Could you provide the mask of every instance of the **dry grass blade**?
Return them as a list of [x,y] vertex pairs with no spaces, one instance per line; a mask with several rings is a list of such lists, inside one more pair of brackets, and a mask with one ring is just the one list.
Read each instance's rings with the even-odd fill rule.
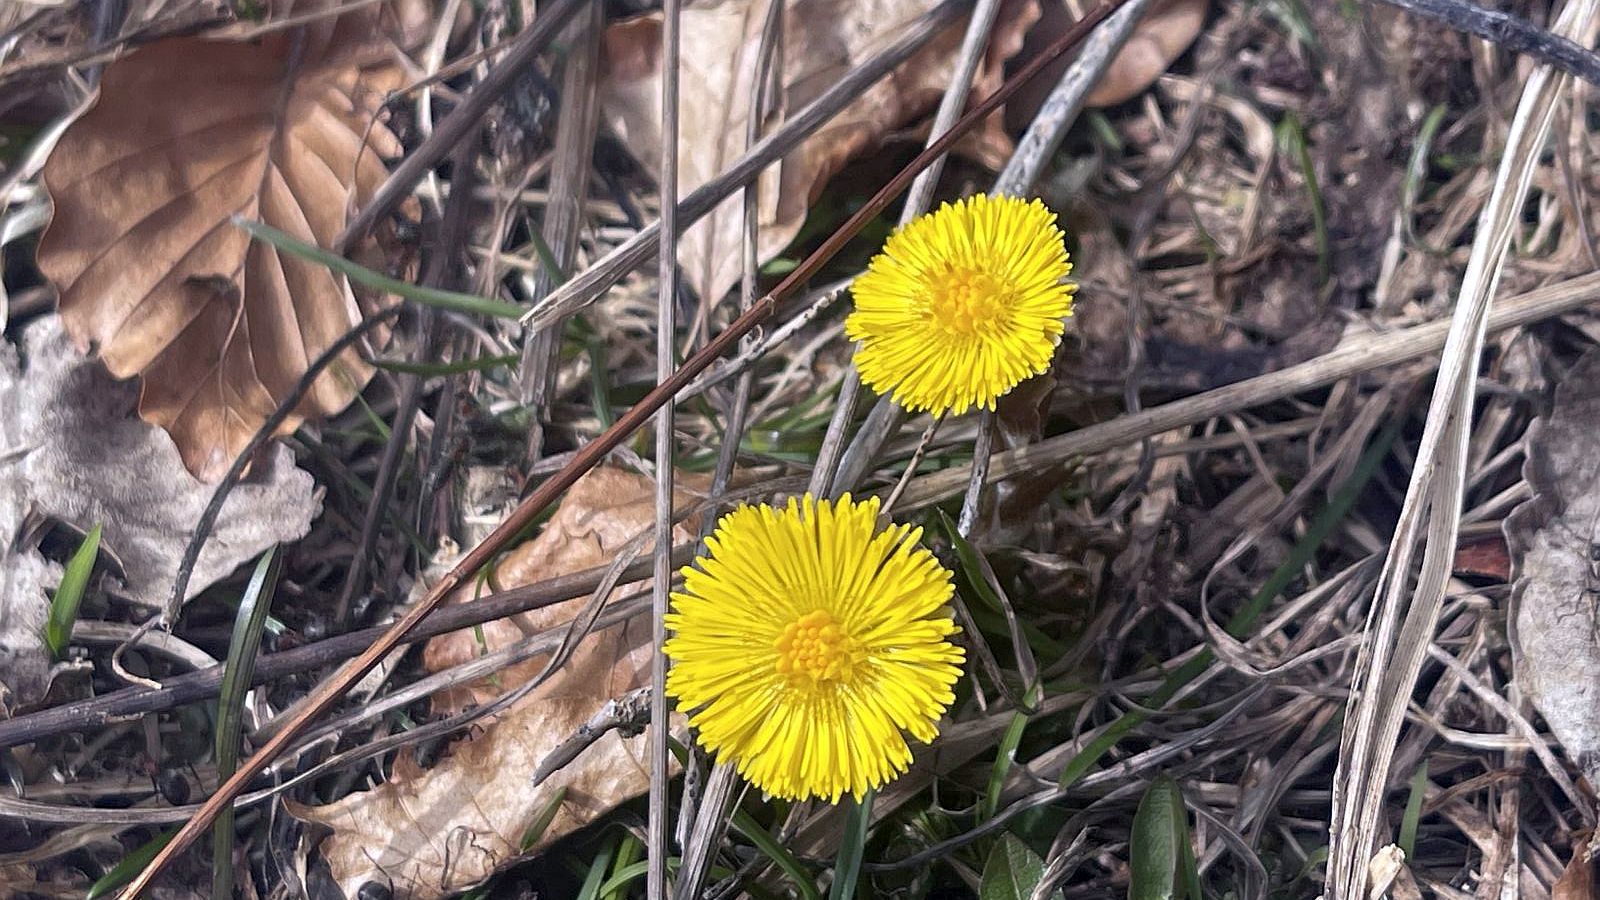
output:
[[[262,220],[309,243],[327,245],[343,225],[347,201],[364,202],[387,178],[382,158],[399,154],[398,141],[376,119],[383,96],[382,72],[364,69],[351,60],[307,61],[287,38],[246,45],[182,38],[147,46],[108,68],[97,106],[65,132],[42,173],[56,204],[55,220],[40,244],[39,266],[60,289],[62,321],[80,347],[96,345],[108,368],[119,378],[143,376],[140,415],[171,433],[190,472],[214,482],[305,372],[309,361],[385,300],[355,291],[342,275],[255,241],[229,223],[234,214]],[[372,371],[352,349],[331,368],[278,431],[292,431],[301,421],[341,410],[365,384]],[[400,250],[382,235],[355,248],[357,257],[372,268],[389,269]]]
[[[1548,139],[1558,99],[1571,78],[1541,65],[1527,79],[1489,201],[1482,213],[1441,361],[1439,375],[1406,496],[1375,595],[1353,681],[1334,787],[1327,884],[1333,900],[1365,897],[1369,858],[1377,843],[1393,754],[1403,720],[1437,623],[1458,531],[1479,358],[1489,320],[1488,311],[1539,158]],[[1564,9],[1553,29],[1567,38],[1584,34],[1600,9],[1598,0],[1576,0]],[[1419,540],[1425,545],[1413,589],[1414,555]]]
[[[673,571],[671,561],[675,439],[675,397],[669,397],[660,405],[655,418],[655,537],[652,602],[650,680],[649,781],[647,851],[647,896],[664,900],[667,893],[667,859],[669,851],[668,795],[669,787],[667,664],[664,648]],[[663,7],[661,105],[660,205],[661,235],[658,264],[656,340],[656,375],[659,382],[669,381],[675,370],[677,287],[679,132],[679,100],[681,0],[666,0]]]

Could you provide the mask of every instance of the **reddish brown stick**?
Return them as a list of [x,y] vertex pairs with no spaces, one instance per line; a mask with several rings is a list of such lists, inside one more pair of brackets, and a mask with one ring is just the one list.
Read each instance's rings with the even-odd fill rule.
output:
[[423,599],[361,654],[315,690],[302,710],[236,770],[130,884],[122,896],[126,900],[138,897],[162,870],[211,826],[217,815],[309,726],[408,636],[449,594],[469,579],[579,479],[648,420],[653,413],[735,345],[739,339],[772,315],[780,301],[806,282],[927,167],[1046,66],[1082,40],[1091,29],[1128,0],[1107,0],[1082,18],[992,94],[967,113],[890,180],[871,199],[771,291],[752,306],[594,440],[581,449],[566,466],[536,488],[484,541],[463,558]]

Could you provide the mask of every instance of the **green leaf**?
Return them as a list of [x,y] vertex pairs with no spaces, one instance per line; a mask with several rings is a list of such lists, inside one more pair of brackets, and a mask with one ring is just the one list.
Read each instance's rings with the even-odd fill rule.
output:
[[603,882],[617,848],[618,841],[614,839],[606,842],[591,860],[581,887],[575,900],[597,900],[600,886]]
[[166,846],[177,833],[177,829],[173,828],[161,834],[127,854],[115,867],[91,886],[85,895],[85,900],[95,900],[112,895],[115,891],[130,881],[149,864],[152,859]]
[[[264,553],[258,562],[246,587],[237,611],[219,694],[214,748],[218,778],[225,780],[236,771],[241,737],[244,703],[251,684],[262,636],[278,580],[280,555],[275,547]],[[213,897],[233,897],[234,812],[230,805],[218,815],[213,830]]]
[[829,900],[852,900],[859,880],[866,841],[871,822],[871,811],[877,791],[870,789],[858,800],[846,800],[849,805],[843,836],[835,859],[834,878],[829,893]]
[[[985,794],[980,802],[979,811],[979,821],[991,818],[997,811],[1001,792],[1015,760],[1016,753],[1028,721],[1028,716],[1021,711],[1014,713],[999,743]],[[1024,703],[1031,706],[1038,703],[1041,694],[1038,684],[1030,687],[1024,697]]]
[[52,657],[59,659],[67,649],[83,596],[95,563],[103,527],[97,523],[89,532],[66,565],[63,576],[51,604],[45,629],[45,640]]
[[1190,845],[1187,813],[1179,787],[1169,776],[1163,775],[1156,779],[1146,791],[1133,820],[1130,844],[1130,875],[1129,900],[1180,900],[1185,897],[1199,900],[1198,874]]
[[475,295],[418,286],[383,275],[330,252],[301,241],[275,228],[235,215],[232,222],[255,238],[283,251],[305,258],[342,274],[354,282],[425,305],[470,314],[510,319],[519,318],[526,311],[518,305]]
[[[635,881],[645,879],[648,873],[649,861],[642,859],[615,870],[613,875],[600,888],[601,896],[623,897],[631,884]],[[681,864],[680,857],[669,857],[666,864],[670,873],[675,873]]]
[[[1043,860],[1030,848],[1012,834],[1006,833],[995,843],[988,856],[981,877],[979,894],[980,900],[1029,900],[1043,878],[1045,866]],[[1050,895],[1053,900],[1058,900],[1062,895],[1059,889]]]

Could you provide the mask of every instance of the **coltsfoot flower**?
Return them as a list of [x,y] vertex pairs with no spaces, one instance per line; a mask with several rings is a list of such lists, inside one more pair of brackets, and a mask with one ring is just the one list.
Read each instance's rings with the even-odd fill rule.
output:
[[951,573],[918,543],[922,530],[901,524],[878,529],[879,500],[822,502],[808,496],[783,508],[742,506],[723,517],[696,564],[684,568],[684,591],[674,594],[666,624],[674,633],[664,647],[672,662],[666,688],[697,730],[700,743],[720,761],[731,761],[743,777],[769,794],[788,799],[856,797],[897,777],[912,760],[906,734],[926,743],[936,736],[938,721],[953,700],[952,686],[959,677],[965,652],[947,639],[957,630],[947,605],[952,595]]
[[1071,315],[1075,285],[1063,281],[1072,270],[1055,214],[1038,201],[982,194],[944,205],[895,232],[852,287],[856,310],[846,319],[846,334],[861,344],[854,360],[864,383],[910,411],[962,413],[974,406],[993,409],[997,399],[1022,381],[1047,369],[1064,329],[1063,318]]

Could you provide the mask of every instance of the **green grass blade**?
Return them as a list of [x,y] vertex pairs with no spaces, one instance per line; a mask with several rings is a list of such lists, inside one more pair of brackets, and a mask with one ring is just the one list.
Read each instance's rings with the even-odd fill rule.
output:
[[[281,555],[272,547],[260,558],[245,589],[237,612],[219,695],[215,739],[215,758],[219,780],[226,780],[237,769],[245,699],[251,685],[262,636],[278,580]],[[233,877],[234,813],[230,805],[219,814],[213,828],[213,897],[233,897]]]
[[834,879],[829,892],[829,900],[852,900],[859,880],[867,836],[871,821],[871,813],[876,791],[869,789],[859,801],[851,800],[847,813],[844,832],[836,858],[834,870]]
[[173,828],[133,850],[114,866],[109,872],[94,883],[85,894],[85,900],[96,900],[109,896],[131,880],[148,865],[151,860],[166,846],[177,833],[177,829]]
[[520,849],[525,852],[535,845],[548,829],[554,819],[566,797],[567,787],[563,786],[556,790],[525,831],[520,842]]
[[89,532],[66,565],[60,584],[52,600],[45,628],[46,644],[53,658],[60,659],[68,646],[86,588],[96,560],[103,527],[97,523]]
[[[618,880],[624,872],[630,869],[643,854],[643,844],[630,833],[624,837],[613,858],[610,877],[603,883],[599,893],[602,900],[623,900],[625,893],[619,889]],[[646,861],[640,861],[637,865],[644,866]],[[644,870],[640,869],[638,874],[642,874]]]
[[383,275],[321,248],[308,244],[264,223],[234,216],[232,222],[255,238],[280,250],[312,261],[342,274],[354,282],[425,305],[468,314],[510,319],[518,318],[526,311],[517,305],[476,295],[419,286]]
[[604,844],[591,860],[585,878],[575,900],[596,900],[599,895],[599,890],[605,879],[605,874],[609,868],[617,848],[617,840],[611,840]]
[[[648,869],[649,864],[648,860],[640,860],[628,864],[615,872],[600,888],[601,895],[615,897],[619,900],[627,895],[627,888],[631,883],[644,877]],[[669,871],[675,873],[679,867],[681,860],[677,857],[670,857],[667,862]]]
[[1330,275],[1331,249],[1324,198],[1320,189],[1305,133],[1298,117],[1291,113],[1280,122],[1277,130],[1280,144],[1293,163],[1298,166],[1305,181],[1313,220],[1314,235],[1317,247],[1319,284],[1326,283]]
[[[1001,738],[984,797],[980,803],[978,817],[980,822],[991,818],[996,812],[1004,783],[1014,763],[1016,752],[1028,721],[1028,716],[1020,711],[1014,714]],[[1029,688],[1024,697],[1024,703],[1030,707],[1038,703],[1040,696],[1040,688],[1036,685]]]
[[767,830],[763,828],[746,812],[735,810],[732,819],[732,827],[782,870],[799,891],[803,900],[821,900],[821,895],[811,875],[798,860],[785,848],[780,845]]
[[1408,863],[1414,860],[1415,843],[1428,781],[1428,763],[1425,758],[1417,768],[1410,782],[1410,791],[1400,827],[1397,844],[1403,852]]
[[558,287],[566,283],[569,277],[567,273],[562,270],[553,250],[545,240],[541,232],[537,229],[532,229],[529,233],[530,242],[542,266],[550,277],[553,287]]

